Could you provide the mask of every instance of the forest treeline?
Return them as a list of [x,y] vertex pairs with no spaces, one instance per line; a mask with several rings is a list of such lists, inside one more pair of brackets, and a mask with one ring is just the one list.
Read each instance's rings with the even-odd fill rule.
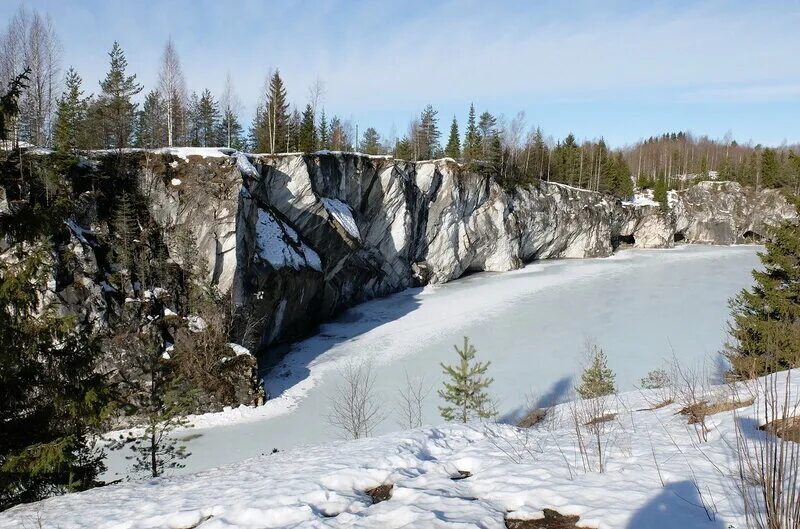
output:
[[323,104],[324,83],[319,79],[308,89],[306,97],[291,100],[279,70],[268,73],[255,114],[246,121],[230,72],[226,76],[223,91],[216,95],[206,88],[187,86],[176,46],[168,39],[160,59],[156,86],[145,88],[130,71],[122,47],[116,42],[110,47],[108,72],[94,91],[72,67],[62,72],[59,41],[48,16],[21,7],[0,38],[0,81],[3,87],[28,67],[30,81],[21,97],[19,117],[9,125],[11,141],[65,150],[176,146],[220,146],[263,153],[310,152],[325,149],[390,155],[406,160],[422,160],[446,156],[465,162],[480,162],[495,169],[500,180],[509,186],[547,180],[625,197],[633,194],[634,187],[682,188],[696,180],[712,177],[760,187],[790,187],[797,190],[800,180],[800,145],[772,147],[738,143],[731,138],[714,139],[685,132],[666,133],[620,148],[612,148],[602,139],[578,139],[572,134],[556,140],[531,124],[522,111],[510,119],[470,105],[461,121],[455,116],[441,119],[433,105],[426,106],[402,134],[382,135],[375,127],[356,124],[327,110]]

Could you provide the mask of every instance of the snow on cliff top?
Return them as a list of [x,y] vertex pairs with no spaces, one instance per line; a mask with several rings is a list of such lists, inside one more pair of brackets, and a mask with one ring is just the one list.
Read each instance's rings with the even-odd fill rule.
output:
[[[606,468],[604,473],[597,472],[597,453],[590,447],[587,462],[580,456],[569,404],[558,405],[535,429],[523,430],[506,425],[478,424],[429,427],[379,437],[270,454],[193,475],[123,483],[19,506],[0,514],[0,529],[27,527],[69,529],[153,529],[158,528],[241,529],[351,527],[357,528],[476,527],[503,529],[505,518],[540,518],[544,508],[580,517],[579,527],[646,529],[744,529],[743,506],[736,493],[735,416],[750,440],[761,440],[765,434],[757,429],[762,402],[708,417],[708,442],[702,442],[677,405],[653,406],[663,396],[652,392],[623,394],[609,401],[616,418],[605,423]],[[374,505],[365,490],[392,484],[390,499]],[[732,399],[731,387],[709,388],[709,399]],[[800,394],[800,370],[793,371],[791,385],[794,399]],[[777,374],[780,386],[791,373]]]

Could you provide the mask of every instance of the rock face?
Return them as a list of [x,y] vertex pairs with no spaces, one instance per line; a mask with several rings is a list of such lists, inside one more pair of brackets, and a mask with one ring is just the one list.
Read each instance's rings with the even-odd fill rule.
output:
[[[271,365],[283,354],[279,345],[311,333],[316,325],[352,305],[413,286],[454,280],[470,271],[508,271],[537,259],[605,257],[623,243],[642,248],[671,248],[677,239],[692,243],[729,244],[765,237],[767,227],[798,215],[777,190],[749,190],[730,182],[704,182],[674,196],[668,213],[658,207],[629,205],[606,195],[554,183],[506,190],[488,171],[469,169],[448,159],[413,163],[382,157],[326,152],[309,155],[249,155],[227,151],[209,151],[187,157],[163,151],[119,155],[131,157],[140,194],[146,198],[151,218],[164,231],[164,243],[172,261],[183,266],[178,234],[187,232],[195,242],[197,257],[221,292],[229,294],[236,312],[232,340],[261,352],[262,367]],[[55,289],[74,307],[88,301],[84,319],[93,326],[102,321],[105,308],[101,284],[90,279],[97,267],[91,242],[86,239],[91,218],[71,224],[70,249],[87,271]],[[0,213],[6,203],[4,193],[0,195]],[[93,171],[102,171],[102,164],[95,164]]]

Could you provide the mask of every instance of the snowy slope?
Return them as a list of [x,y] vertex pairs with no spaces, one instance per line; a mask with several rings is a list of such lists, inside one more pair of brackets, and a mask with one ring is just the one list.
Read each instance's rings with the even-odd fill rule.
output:
[[[585,470],[577,446],[569,403],[555,407],[551,419],[528,431],[504,425],[475,424],[424,428],[375,438],[282,452],[179,478],[124,483],[15,508],[0,514],[0,528],[34,527],[68,529],[87,528],[130,529],[199,527],[203,529],[302,527],[468,527],[503,528],[505,517],[540,518],[545,507],[580,516],[579,526],[603,528],[744,528],[742,505],[736,494],[735,413],[750,438],[764,435],[756,429],[759,403],[710,416],[708,441],[701,443],[676,404],[652,409],[662,395],[634,392],[615,397],[610,404],[618,416],[606,425],[607,471]],[[384,484],[393,484],[391,499],[373,505],[365,490]],[[708,389],[713,400],[732,399],[731,388],[719,387]],[[800,370],[792,372],[793,399],[800,395]],[[463,471],[472,474],[465,479],[452,480]],[[589,466],[596,464],[596,453],[591,452]],[[780,384],[787,379],[787,373],[779,374]],[[753,389],[740,387],[740,396]]]

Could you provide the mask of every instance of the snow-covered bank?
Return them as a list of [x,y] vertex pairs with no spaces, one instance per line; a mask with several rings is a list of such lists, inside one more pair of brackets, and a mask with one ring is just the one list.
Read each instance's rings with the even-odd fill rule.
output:
[[[758,264],[755,247],[709,247],[685,246],[670,250],[625,250],[608,259],[541,261],[520,270],[499,274],[476,274],[448,284],[408,291],[357,306],[321,328],[318,335],[295,345],[266,381],[271,400],[263,406],[192,417],[195,429],[178,435],[191,435],[186,472],[201,470],[270,452],[334,440],[340,435],[327,421],[331,398],[340,383],[339,370],[348,360],[371,360],[388,417],[378,426],[376,434],[399,429],[394,410],[406,371],[412,379],[421,377],[433,388],[442,383],[439,362],[452,362],[452,345],[469,334],[482,359],[491,360],[490,374],[496,379],[491,392],[503,417],[514,417],[524,406],[530,392],[549,403],[562,400],[579,365],[586,337],[594,337],[607,353],[621,391],[631,390],[640,378],[674,354],[684,363],[696,363],[717,352],[725,339],[726,299],[751,283],[750,271]],[[110,453],[108,480],[126,476],[130,464],[121,452]],[[425,423],[439,423],[438,400],[433,392],[423,409]]]
[[[706,396],[717,403],[755,395],[755,403],[707,417],[708,441],[699,443],[695,429],[680,412],[680,403],[655,408],[659,394],[632,392],[611,399],[609,411],[617,414],[604,428],[605,473],[583,465],[569,403],[556,406],[550,418],[529,431],[503,425],[453,425],[425,428],[357,441],[333,443],[311,449],[293,449],[185,477],[125,483],[21,506],[0,514],[0,528],[83,529],[227,528],[418,527],[466,527],[503,528],[505,518],[537,518],[545,508],[580,517],[580,527],[644,529],[691,528],[744,529],[743,506],[737,494],[736,423],[745,435],[756,442],[766,434],[758,430],[762,397],[755,385],[740,386],[736,392],[724,386],[708,388]],[[381,485],[392,485],[391,498],[374,505],[366,490]],[[792,400],[800,397],[800,371],[791,372]],[[589,448],[589,467],[595,466],[597,454]],[[787,379],[788,373],[777,374],[779,388]]]

